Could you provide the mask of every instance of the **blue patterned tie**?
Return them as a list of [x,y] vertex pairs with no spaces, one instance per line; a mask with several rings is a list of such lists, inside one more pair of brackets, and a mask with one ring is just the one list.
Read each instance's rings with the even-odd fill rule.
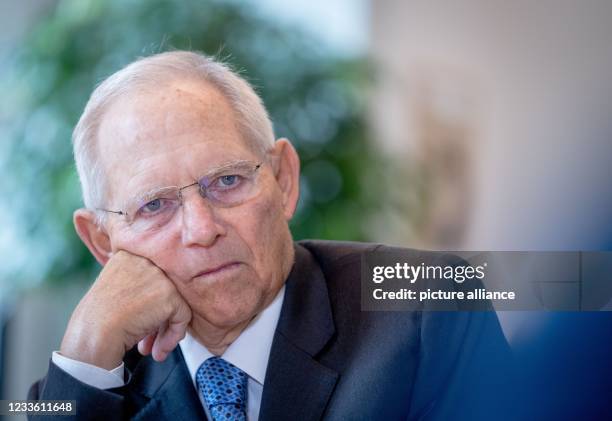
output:
[[203,362],[196,374],[196,382],[200,393],[203,397],[207,405],[213,420],[213,421],[230,420],[235,420],[246,421],[246,415],[247,383],[248,379],[244,372],[230,363],[219,357],[212,357]]

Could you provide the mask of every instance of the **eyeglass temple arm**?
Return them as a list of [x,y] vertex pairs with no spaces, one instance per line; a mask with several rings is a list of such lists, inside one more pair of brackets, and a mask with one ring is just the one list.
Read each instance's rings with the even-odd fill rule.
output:
[[120,215],[127,215],[127,213],[123,211],[107,210],[109,209],[100,208],[96,208],[96,210],[110,213],[114,213]]

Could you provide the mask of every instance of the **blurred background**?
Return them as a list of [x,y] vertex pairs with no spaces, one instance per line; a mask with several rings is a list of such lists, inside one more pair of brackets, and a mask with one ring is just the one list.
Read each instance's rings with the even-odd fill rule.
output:
[[[302,159],[302,196],[292,227],[294,237],[368,241],[443,250],[609,250],[612,246],[612,83],[612,3],[605,1],[542,0],[538,1],[462,0],[428,2],[397,0],[198,1],[126,0],[5,0],[0,3],[0,155],[0,279],[0,376],[3,399],[23,399],[31,382],[45,374],[51,351],[58,348],[68,316],[100,269],[74,234],[71,212],[81,205],[77,176],[72,162],[70,134],[93,88],[101,80],[137,57],[171,49],[192,49],[218,55],[240,70],[261,94],[273,120],[276,135],[292,139]],[[504,331],[524,368],[532,417],[563,419],[610,411],[603,392],[612,384],[612,313],[542,313],[511,312],[499,314]]]

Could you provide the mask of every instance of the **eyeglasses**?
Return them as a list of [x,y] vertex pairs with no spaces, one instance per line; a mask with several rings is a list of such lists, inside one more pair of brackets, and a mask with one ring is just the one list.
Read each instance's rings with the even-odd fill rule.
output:
[[210,171],[195,182],[181,187],[177,186],[171,186],[155,189],[140,195],[128,201],[123,210],[113,210],[97,208],[97,210],[124,216],[126,221],[130,228],[138,232],[152,231],[162,228],[171,220],[183,203],[183,190],[198,185],[201,198],[206,198],[213,206],[224,208],[236,206],[255,196],[258,192],[257,179],[257,170],[264,164],[247,161],[236,161],[222,166]]

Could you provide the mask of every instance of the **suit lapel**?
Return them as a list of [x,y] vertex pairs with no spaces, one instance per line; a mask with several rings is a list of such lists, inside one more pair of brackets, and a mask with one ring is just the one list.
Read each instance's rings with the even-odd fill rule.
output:
[[164,363],[158,363],[148,358],[147,365],[156,364],[155,368],[151,367],[142,367],[143,372],[148,374],[141,377],[139,383],[135,388],[143,395],[151,399],[135,416],[135,420],[184,419],[195,420],[199,419],[206,420],[206,416],[196,391],[191,381],[190,375],[179,347],[177,347]]
[[273,341],[265,379],[259,419],[263,421],[270,419],[320,419],[325,409],[338,379],[338,373],[318,362],[315,358],[332,337],[335,331],[326,282],[319,266],[308,250],[296,243],[295,247],[296,255],[294,265],[286,283],[286,291],[283,306]]

